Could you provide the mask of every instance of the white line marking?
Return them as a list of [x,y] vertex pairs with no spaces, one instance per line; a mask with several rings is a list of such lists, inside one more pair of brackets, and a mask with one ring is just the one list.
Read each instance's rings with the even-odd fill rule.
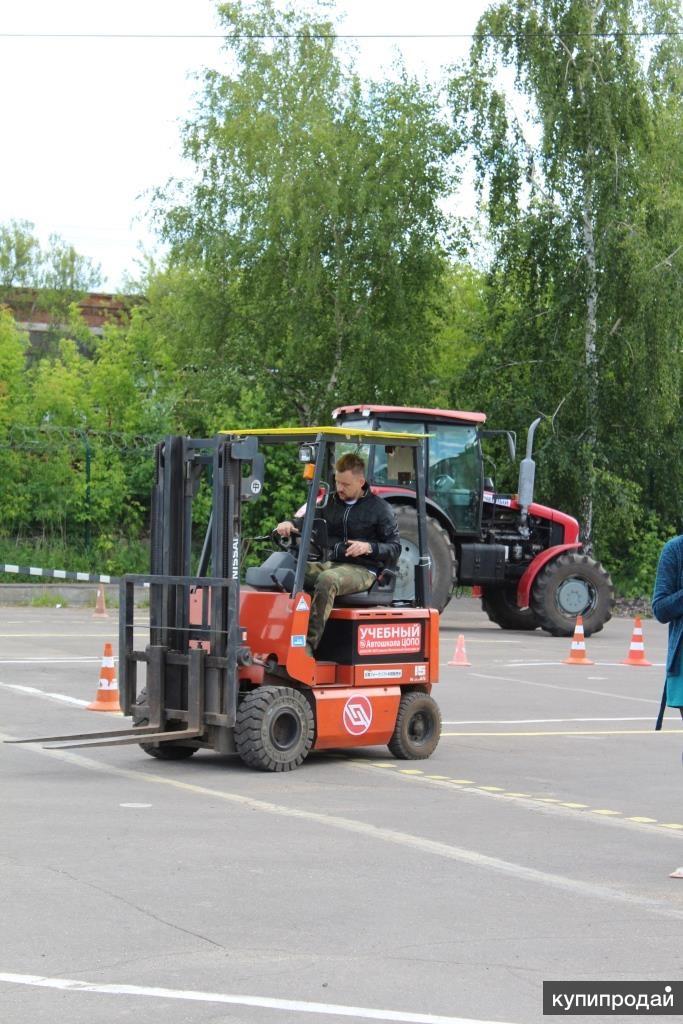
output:
[[[306,822],[389,843],[421,853],[426,853],[524,881],[535,887],[541,885],[567,892],[572,895],[598,899],[643,909],[664,917],[683,920],[683,909],[677,909],[665,901],[638,895],[630,892],[547,872],[424,837],[377,826],[359,820],[281,805],[218,789],[188,783],[166,776],[155,775],[143,769],[136,771],[122,768],[68,751],[25,746],[21,749],[64,761],[80,767],[126,778],[158,785],[165,785],[187,792],[216,799],[264,813]],[[481,793],[489,799],[505,799],[501,794]],[[15,737],[0,733],[0,740],[9,740]],[[419,785],[421,780],[410,775],[410,780]],[[595,819],[609,821],[614,819]]]
[[[522,643],[523,641],[516,639],[494,639],[480,638],[467,635],[466,640],[467,643],[507,644],[513,644],[518,645]],[[457,631],[455,627],[447,627],[443,629],[445,633],[448,628],[453,632]],[[443,643],[445,639],[442,635],[441,639]]]
[[288,1011],[350,1017],[358,1019],[398,1022],[405,1024],[499,1024],[491,1021],[478,1021],[468,1018],[396,1011],[332,1004],[249,996],[131,985],[94,983],[71,979],[49,978],[40,976],[0,973],[0,982],[78,992],[90,992],[121,996],[137,996],[165,999],[237,1005]]
[[470,725],[535,724],[576,722],[610,722],[633,721],[651,721],[652,715],[641,717],[619,717],[575,718],[534,719],[522,720],[474,720],[452,721],[443,721],[442,725]]
[[[548,666],[571,668],[562,661],[522,661],[512,660],[504,663],[508,667],[550,667]],[[601,668],[612,667],[623,668],[622,662],[609,662],[596,660],[595,665]],[[652,663],[652,667],[663,667],[665,663]]]
[[146,803],[126,802],[128,803],[120,803],[119,806],[123,808],[138,809],[147,809],[152,807],[152,804]]
[[659,705],[660,699],[643,698],[629,696],[622,694],[575,687],[568,687],[528,680],[516,677],[500,676],[478,673],[470,673],[470,677],[489,679],[507,683],[517,683],[544,688],[569,692],[583,693],[625,700],[655,704]]
[[0,659],[0,665],[44,664],[68,664],[91,663],[97,663],[102,660],[97,657],[74,657],[72,658],[41,658],[19,659]]
[[9,684],[0,682],[0,687],[6,689],[42,698],[85,707],[91,702],[86,700],[82,700],[62,694],[44,691],[34,687],[18,685],[19,684]]

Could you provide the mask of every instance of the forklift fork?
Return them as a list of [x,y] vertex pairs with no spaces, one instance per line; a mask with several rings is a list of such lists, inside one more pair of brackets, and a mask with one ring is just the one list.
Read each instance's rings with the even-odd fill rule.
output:
[[163,670],[165,647],[150,647],[147,652],[148,664],[151,670],[148,674],[148,702],[150,721],[147,726],[137,726],[132,728],[91,733],[48,736],[4,741],[11,744],[32,743],[43,743],[58,744],[45,749],[74,749],[107,746],[120,746],[144,742],[155,743],[170,741],[175,742],[199,737],[203,733],[204,701],[204,672],[206,652],[201,649],[192,649],[189,653],[188,688],[188,723],[186,729],[169,731],[162,728],[163,687]]

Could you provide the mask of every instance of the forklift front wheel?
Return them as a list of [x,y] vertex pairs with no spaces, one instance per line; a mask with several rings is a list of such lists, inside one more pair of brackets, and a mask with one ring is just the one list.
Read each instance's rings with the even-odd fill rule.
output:
[[[165,742],[157,745],[141,743],[139,745],[144,752],[150,756],[163,760],[186,760],[196,752],[197,748],[169,742]],[[133,726],[144,726],[148,724],[148,719],[140,717],[133,712]],[[146,688],[141,691],[136,700],[136,705],[143,705],[147,703],[147,692]]]
[[234,735],[237,752],[248,766],[266,771],[280,772],[293,770],[303,762],[313,744],[315,729],[313,710],[305,695],[290,687],[263,685],[245,695],[238,707]]
[[423,759],[431,756],[439,742],[441,731],[441,715],[438,706],[431,696],[418,691],[412,691],[403,695],[400,700],[394,732],[388,744],[389,751],[398,759]]

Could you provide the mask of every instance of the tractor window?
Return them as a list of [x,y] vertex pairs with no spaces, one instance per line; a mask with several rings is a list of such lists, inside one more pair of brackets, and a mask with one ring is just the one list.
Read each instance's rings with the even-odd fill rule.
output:
[[[413,456],[413,448],[399,445],[382,446],[378,444],[375,448],[374,467],[372,477],[372,483],[381,486],[394,486],[415,487]],[[378,429],[398,433],[424,433],[424,424],[416,422],[391,420],[379,422]]]
[[481,456],[476,427],[471,426],[434,424],[430,429],[429,451],[428,490],[430,497],[446,511],[459,532],[476,532],[479,527],[481,496]]

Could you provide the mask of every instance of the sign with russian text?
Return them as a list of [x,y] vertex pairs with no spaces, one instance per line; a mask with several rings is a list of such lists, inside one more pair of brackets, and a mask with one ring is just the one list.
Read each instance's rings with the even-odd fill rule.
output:
[[399,654],[418,653],[422,648],[422,627],[420,623],[385,623],[378,624],[361,624],[358,628],[358,653],[366,655]]

